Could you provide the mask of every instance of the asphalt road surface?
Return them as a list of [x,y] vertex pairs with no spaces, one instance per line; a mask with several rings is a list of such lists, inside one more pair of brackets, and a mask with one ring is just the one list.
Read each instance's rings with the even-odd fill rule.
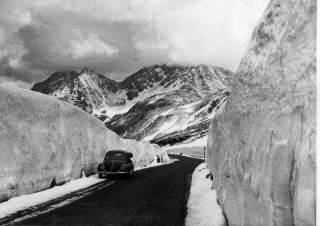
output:
[[[44,214],[31,218],[19,223],[23,225],[123,225],[148,225],[152,226],[161,225],[183,225],[187,211],[186,206],[190,188],[191,177],[194,170],[203,160],[178,156],[170,156],[179,159],[179,161],[167,165],[136,171],[132,177],[128,179],[116,179],[116,182],[106,187],[96,191],[72,203]],[[108,183],[107,181],[102,183]]]

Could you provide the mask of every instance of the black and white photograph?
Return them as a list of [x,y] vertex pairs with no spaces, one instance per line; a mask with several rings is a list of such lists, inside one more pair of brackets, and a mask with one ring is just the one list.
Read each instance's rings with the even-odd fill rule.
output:
[[0,225],[117,226],[317,226],[319,213],[317,190],[320,185],[317,154],[320,138],[317,132],[320,101],[320,78],[317,73],[317,56],[320,52],[317,41],[317,0],[0,0]]

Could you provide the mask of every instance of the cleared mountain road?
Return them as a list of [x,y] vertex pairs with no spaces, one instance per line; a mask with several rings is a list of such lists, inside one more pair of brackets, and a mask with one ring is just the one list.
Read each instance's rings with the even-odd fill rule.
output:
[[[203,160],[179,156],[170,156],[180,160],[170,164],[136,171],[131,179],[117,179],[115,183],[111,184],[84,197],[72,203],[44,214],[17,223],[21,225],[184,225],[186,213],[186,206],[192,174],[196,166],[200,164]],[[107,179],[105,183],[109,183]]]

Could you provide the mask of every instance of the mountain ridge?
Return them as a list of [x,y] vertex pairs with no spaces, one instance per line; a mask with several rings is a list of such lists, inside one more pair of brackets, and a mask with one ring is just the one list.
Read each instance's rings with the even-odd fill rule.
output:
[[[68,72],[57,72],[42,82],[38,83],[33,86],[32,90],[44,93],[78,106],[90,114],[92,114],[104,122],[106,126],[125,138],[130,138],[138,140],[152,140],[156,138],[160,143],[164,143],[158,136],[164,135],[168,132],[173,133],[190,127],[194,128],[194,123],[202,124],[214,115],[214,111],[209,111],[209,107],[214,105],[213,109],[221,104],[219,100],[224,100],[228,93],[227,88],[231,78],[232,72],[222,68],[203,65],[190,66],[176,65],[153,65],[141,69],[119,82],[113,80],[101,74],[95,72],[91,69],[85,68],[79,72],[72,71]],[[163,124],[169,124],[177,129],[164,128]]]

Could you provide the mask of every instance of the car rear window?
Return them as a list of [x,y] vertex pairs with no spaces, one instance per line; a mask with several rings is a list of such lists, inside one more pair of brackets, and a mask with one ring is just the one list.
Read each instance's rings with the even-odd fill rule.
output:
[[126,159],[127,157],[127,155],[123,153],[107,153],[105,159],[111,160],[114,159]]

